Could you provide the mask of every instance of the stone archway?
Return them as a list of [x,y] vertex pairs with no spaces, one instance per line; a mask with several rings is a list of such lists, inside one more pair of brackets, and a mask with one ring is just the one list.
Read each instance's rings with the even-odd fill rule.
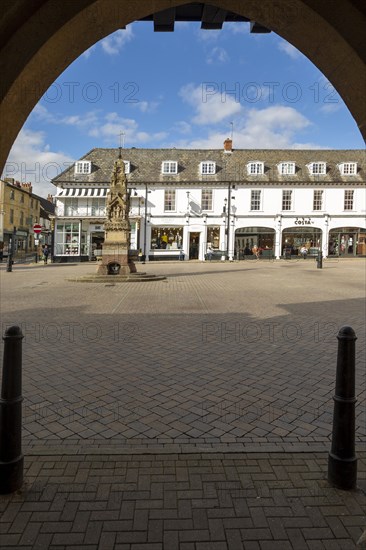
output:
[[[190,2],[179,0],[152,0],[144,2],[137,0],[41,0],[3,0],[3,13],[0,23],[0,51],[1,96],[0,119],[1,124],[0,141],[0,172],[3,167],[13,142],[29,114],[42,95],[68,65],[97,41],[129,23],[153,13]],[[366,9],[362,0],[329,0],[323,3],[315,0],[207,0],[202,0],[203,3],[211,4],[249,18],[274,31],[305,54],[332,83],[342,97],[357,123],[361,133],[366,139],[366,108],[364,97],[366,86],[366,43],[364,32],[366,25]]]

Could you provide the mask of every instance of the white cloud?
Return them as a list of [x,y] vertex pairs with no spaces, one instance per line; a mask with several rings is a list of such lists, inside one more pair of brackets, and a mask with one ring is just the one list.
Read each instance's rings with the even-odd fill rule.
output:
[[325,103],[321,106],[319,110],[323,113],[326,114],[332,114],[336,112],[341,109],[343,105],[341,101],[337,101],[339,102],[329,103]]
[[201,86],[195,87],[192,83],[184,86],[180,89],[179,94],[183,101],[193,107],[196,113],[192,120],[193,124],[206,125],[218,123],[227,118],[239,113],[242,109],[240,103],[235,101],[235,98],[226,94],[224,95],[220,92],[218,84],[214,83],[205,83]]
[[142,112],[145,113],[154,113],[159,105],[159,102],[155,101],[150,101],[152,102],[146,101],[139,101],[136,103],[132,103],[132,107],[133,106],[137,108]]
[[229,56],[227,52],[224,48],[220,47],[214,47],[208,55],[206,59],[207,64],[221,63],[225,63],[229,61]]
[[[253,109],[243,112],[238,117],[234,117],[233,140],[234,148],[250,148],[254,149],[269,148],[273,149],[286,148],[321,148],[319,145],[311,143],[299,143],[297,133],[306,130],[311,124],[309,120],[300,113],[291,107],[279,106],[272,106],[261,110]],[[224,140],[228,135],[228,131],[224,134],[223,129],[210,131],[207,137],[191,140],[182,140],[174,145],[178,147],[197,148],[222,148]]]
[[134,36],[132,26],[128,25],[124,30],[118,30],[102,40],[100,43],[102,47],[103,51],[109,55],[115,55],[119,53],[127,42],[131,41]]
[[22,129],[13,145],[3,171],[3,177],[12,177],[21,182],[31,182],[33,185],[33,192],[41,196],[46,197],[48,193],[55,194],[55,188],[49,181],[64,170],[74,162],[72,158],[66,154],[60,151],[52,151],[50,145],[46,143],[46,138],[44,133],[39,131],[35,132],[27,129]]
[[281,40],[278,44],[278,49],[286,54],[293,59],[299,59],[302,55],[300,51],[291,44],[285,41]]
[[187,134],[191,132],[191,125],[185,121],[179,121],[175,123],[173,130],[181,134]]

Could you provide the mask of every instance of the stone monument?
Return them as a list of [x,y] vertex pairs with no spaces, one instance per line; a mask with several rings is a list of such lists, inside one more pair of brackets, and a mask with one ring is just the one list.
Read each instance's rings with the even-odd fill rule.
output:
[[107,194],[106,203],[106,220],[104,225],[105,233],[105,239],[103,245],[102,254],[98,261],[97,274],[102,275],[127,275],[131,273],[136,273],[136,268],[134,262],[129,259],[128,255],[130,244],[130,223],[129,218],[130,200],[127,185],[127,181],[124,162],[122,159],[120,150],[118,159],[114,163],[111,181],[110,189]]

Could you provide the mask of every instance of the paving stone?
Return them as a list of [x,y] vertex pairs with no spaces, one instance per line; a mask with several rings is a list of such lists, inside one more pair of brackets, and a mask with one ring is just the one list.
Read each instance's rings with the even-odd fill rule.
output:
[[[345,261],[323,271],[314,285],[314,265],[297,265],[289,272],[283,263],[221,264],[148,265],[146,269],[171,274],[162,293],[151,282],[129,287],[79,286],[66,281],[66,272],[90,270],[90,265],[52,267],[41,277],[49,277],[49,285],[35,288],[40,269],[17,269],[17,278],[2,279],[4,324],[21,323],[26,336],[23,346],[25,414],[24,419],[25,484],[20,492],[0,497],[0,548],[63,550],[106,549],[248,550],[333,550],[353,548],[365,529],[366,496],[364,491],[340,491],[329,486],[326,477],[332,420],[337,331],[342,324],[350,324],[357,332],[357,363],[362,365],[365,357],[364,310],[364,265],[360,262]],[[366,478],[365,373],[357,368],[357,448],[359,481]],[[47,327],[55,321],[55,309],[61,337],[53,340]],[[88,338],[91,322],[98,326],[100,338]],[[41,337],[37,339],[33,319],[39,319]],[[40,355],[39,350],[45,343],[49,353]],[[258,296],[256,300],[243,299],[250,294]],[[258,333],[260,345],[250,336]],[[307,353],[299,353],[299,341]],[[353,285],[344,285],[345,278],[353,281]]]

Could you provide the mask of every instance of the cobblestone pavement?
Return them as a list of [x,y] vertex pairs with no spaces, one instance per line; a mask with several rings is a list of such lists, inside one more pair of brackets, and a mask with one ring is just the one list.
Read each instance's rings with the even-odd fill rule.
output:
[[[364,492],[366,424],[365,397],[365,264],[363,260],[325,261],[321,271],[312,260],[271,262],[262,260],[237,263],[194,262],[145,264],[145,272],[168,275],[167,281],[122,284],[72,283],[67,278],[94,272],[94,264],[55,265],[15,265],[12,274],[0,267],[2,334],[8,325],[19,324],[25,336],[23,342],[24,415],[23,446],[26,457],[26,483],[21,493],[1,498],[0,548],[143,548],[222,549],[353,548],[366,526],[364,518],[366,499]],[[325,480],[332,422],[338,329],[345,324],[353,327],[357,335],[357,408],[356,437],[359,460],[359,490],[348,493],[329,488]]]

